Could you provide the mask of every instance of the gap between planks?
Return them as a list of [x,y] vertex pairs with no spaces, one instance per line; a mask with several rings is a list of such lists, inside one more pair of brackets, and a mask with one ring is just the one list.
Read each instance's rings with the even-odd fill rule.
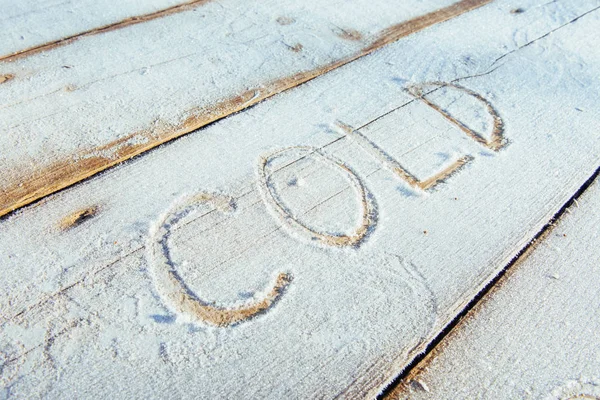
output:
[[595,171],[584,183],[562,206],[553,216],[535,235],[524,247],[520,249],[508,264],[481,289],[465,306],[417,356],[381,391],[377,398],[381,400],[394,400],[405,390],[407,385],[429,364],[435,355],[435,350],[443,345],[446,340],[465,318],[476,311],[476,307],[482,303],[493,291],[497,289],[503,280],[522,263],[523,263],[538,246],[553,230],[556,223],[568,210],[581,197],[600,175],[600,165]]
[[197,7],[213,0],[192,0],[185,3],[176,5],[171,7],[150,13],[127,18],[118,22],[95,28],[53,41],[25,49],[6,55],[0,57],[0,62],[5,61],[12,61],[19,58],[24,57],[66,45],[71,43],[81,38],[115,30],[130,26],[184,11]]
[[[248,90],[235,97],[221,101],[207,109],[199,110],[180,124],[158,134],[144,131],[136,132],[96,148],[82,152],[76,162],[69,159],[52,164],[42,172],[6,188],[0,196],[0,218],[18,209],[75,184],[100,172],[167,142],[250,107],[272,96],[303,84],[321,75],[361,58],[386,45],[434,25],[448,20],[492,2],[492,0],[462,0],[451,5],[384,29],[367,45],[357,53],[312,70],[302,72],[267,83],[259,88]],[[211,0],[199,0],[141,17],[135,17],[107,27],[97,29],[23,52],[23,56],[69,43],[81,37],[116,29],[149,20],[197,6]],[[98,156],[111,149],[114,154],[110,157]]]

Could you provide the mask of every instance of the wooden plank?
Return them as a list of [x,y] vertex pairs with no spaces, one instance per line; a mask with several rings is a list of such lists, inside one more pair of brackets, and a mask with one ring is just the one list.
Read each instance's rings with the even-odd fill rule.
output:
[[0,32],[0,61],[17,56],[45,50],[54,47],[67,44],[82,37],[92,35],[161,17],[195,7],[208,0],[151,0],[142,2],[130,1],[120,2],[108,0],[96,1],[85,0],[81,1],[65,0],[58,1],[54,0],[22,0],[17,2],[10,0],[0,0],[0,8],[2,12],[0,19],[3,28]]
[[600,297],[600,253],[597,246],[600,241],[600,185],[597,180],[567,211],[559,222],[519,260],[492,290],[410,374],[387,398],[394,399],[446,398],[463,399],[533,398],[537,399],[600,398],[600,326],[600,315],[597,311]]
[[0,63],[0,74],[3,78],[0,94],[0,147],[3,151],[0,158],[0,216],[79,181],[131,157],[308,80],[366,54],[392,41],[485,4],[490,0],[464,0],[454,4],[449,0],[439,0],[426,4],[416,1],[394,4],[381,0],[375,3],[365,0],[341,1],[305,8],[292,1],[284,3],[272,0],[257,7],[253,3],[228,0],[224,2],[205,3],[202,7],[96,35],[87,36],[68,46]]
[[[178,136],[182,135],[371,52],[389,42],[487,3],[490,0],[465,0],[441,9],[452,1],[440,0],[425,6],[419,2],[405,3],[401,6],[361,1],[342,2],[349,11],[341,16],[336,10],[343,4],[312,7],[309,13],[297,8],[296,2],[270,2],[256,8],[250,2],[241,7],[236,0],[205,4],[200,15],[194,10],[97,36],[86,38],[77,45],[10,63],[6,68],[5,76],[11,76],[11,85],[6,87],[5,117],[0,124],[0,129],[6,132],[0,145],[13,149],[0,166],[5,178],[0,197],[0,216]],[[353,11],[363,7],[368,8],[358,22]],[[104,54],[107,59],[98,69],[97,54]],[[142,47],[147,56],[130,57]],[[114,96],[118,100],[107,103],[107,98]],[[199,37],[189,37],[200,28]],[[21,79],[15,71],[24,70]],[[439,9],[419,17],[414,16]],[[131,89],[123,92],[123,85]],[[229,53],[221,54],[224,47]]]
[[[600,164],[600,138],[592,128],[598,120],[600,56],[597,47],[598,2],[576,4],[587,8],[577,20],[558,28],[555,23],[571,4],[528,2],[527,7],[539,17],[522,25],[527,13],[513,14],[511,3],[500,1],[408,38],[217,123],[3,219],[0,231],[2,321],[3,381],[14,394],[55,396],[78,392],[85,398],[101,391],[108,397],[155,396],[252,398],[373,396],[395,376],[534,235]],[[530,37],[517,51],[510,48],[521,33]],[[439,110],[414,97],[421,91]],[[435,177],[436,184],[416,188],[413,182],[430,182]],[[456,159],[468,161],[456,170]],[[502,119],[499,125],[489,107]],[[530,36],[531,28],[542,37]]]

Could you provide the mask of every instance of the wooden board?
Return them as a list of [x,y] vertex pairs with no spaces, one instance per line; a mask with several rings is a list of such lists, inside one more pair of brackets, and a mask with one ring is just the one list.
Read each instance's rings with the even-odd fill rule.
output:
[[[592,128],[600,118],[598,32],[598,3],[577,3],[587,9],[558,27],[570,4],[531,2],[523,6],[537,16],[534,24],[508,2],[500,1],[404,39],[269,100],[2,219],[0,229],[3,381],[13,394],[56,397],[75,392],[86,398],[100,391],[107,397],[355,397],[374,396],[519,252],[600,164],[600,138]],[[417,99],[419,87],[430,103]],[[443,179],[432,187],[430,177]],[[528,40],[514,44],[522,33]]]
[[563,217],[510,271],[492,290],[455,328],[388,398],[433,399],[490,399],[509,398],[532,399],[600,399],[600,313],[600,254],[598,250],[600,239],[600,186],[597,181],[570,207]]
[[238,0],[206,2],[200,7],[85,37],[67,46],[54,48],[36,54],[0,62],[0,76],[4,76],[0,94],[0,148],[4,150],[0,159],[0,215],[81,180],[133,156],[230,114],[362,56],[388,43],[487,3],[490,0],[439,0],[425,3],[415,0],[394,5],[384,0],[359,0],[316,3],[306,7],[294,1],[242,2]]
[[194,7],[207,0],[163,0],[127,1],[101,0],[102,1],[80,0],[76,1],[70,0],[63,1],[51,0],[0,0],[2,30],[0,30],[0,60],[11,58],[16,55],[29,54],[69,43],[82,37],[120,28],[124,26],[142,22]]

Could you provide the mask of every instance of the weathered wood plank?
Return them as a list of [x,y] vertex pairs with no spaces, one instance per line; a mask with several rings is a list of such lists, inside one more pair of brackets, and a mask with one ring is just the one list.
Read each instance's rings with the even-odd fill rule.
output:
[[[3,383],[15,394],[58,396],[76,392],[88,397],[102,389],[107,397],[147,396],[276,398],[289,397],[353,397],[374,395],[400,371],[533,236],[600,164],[600,139],[593,129],[600,117],[599,96],[598,11],[588,11],[598,4],[590,1],[587,15],[560,28],[555,25],[564,4],[529,2],[530,9],[542,13],[536,24],[520,25],[527,13],[512,15],[510,2],[498,2],[408,38],[217,123],[1,220],[0,234],[2,314]],[[513,50],[519,28],[539,33]],[[439,110],[414,97],[420,89]],[[456,82],[440,89],[424,82]],[[468,36],[469,46],[456,40]],[[501,118],[499,125],[489,107]],[[466,160],[459,170],[455,161]]]
[[[0,63],[0,75],[6,78],[0,85],[0,147],[3,151],[0,156],[0,216],[167,141],[191,131],[346,63],[392,41],[485,4],[489,0],[464,0],[453,5],[451,0],[439,0],[425,4],[417,1],[394,4],[381,0],[375,3],[365,0],[341,1],[304,8],[293,2],[271,1],[256,7],[254,3],[229,0],[208,3],[199,8],[97,35],[88,36],[74,43],[27,57]],[[586,5],[572,6],[553,23],[557,25],[574,13],[582,12]],[[522,22],[530,23],[547,10],[532,10],[531,17],[521,18]],[[536,34],[536,26],[526,30]]]
[[99,1],[81,0],[76,1],[70,0],[59,1],[53,0],[0,0],[0,8],[2,12],[0,19],[2,27],[0,31],[0,60],[32,53],[67,44],[82,37],[100,33],[157,18],[197,6],[208,0],[147,0],[142,2],[136,1],[119,1],[103,0]]
[[0,122],[0,147],[12,150],[0,159],[0,170],[4,176],[0,196],[0,215],[81,180],[144,151],[223,117],[353,60],[397,39],[485,4],[491,0],[464,0],[455,4],[450,0],[437,0],[426,5],[420,2],[404,2],[400,5],[362,0],[344,1],[299,8],[297,2],[273,1],[259,4],[230,0],[206,4],[200,8],[85,38],[72,45],[0,65],[0,73],[12,78],[3,84],[0,101],[4,116]]
[[547,399],[600,398],[600,313],[600,253],[597,246],[600,241],[600,186],[597,181],[571,206],[560,221],[520,259],[492,290],[410,374],[387,398],[394,399],[403,398],[468,399]]

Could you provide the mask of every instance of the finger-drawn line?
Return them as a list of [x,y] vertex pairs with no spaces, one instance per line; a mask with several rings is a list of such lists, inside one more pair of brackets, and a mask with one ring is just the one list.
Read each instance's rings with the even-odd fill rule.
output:
[[[445,21],[489,3],[493,0],[460,0],[453,4],[391,26],[376,34],[361,48],[345,57],[333,61],[327,64],[262,83],[255,88],[251,88],[234,97],[223,99],[210,106],[193,108],[181,113],[187,118],[175,125],[161,120],[161,127],[147,127],[94,148],[80,149],[69,157],[59,159],[44,167],[42,172],[32,174],[21,165],[14,174],[21,177],[6,184],[0,192],[0,217],[47,196],[63,188],[69,187],[82,180],[162,144],[224,118],[263,100],[298,86],[328,72],[359,59],[388,44],[438,23]],[[45,50],[69,43],[67,40],[50,46],[40,47],[39,51]],[[33,54],[33,50],[20,54],[24,56]],[[65,112],[67,108],[78,106],[75,104],[64,108],[61,112]],[[13,61],[16,56],[7,56]],[[35,119],[27,121],[31,124]]]
[[0,348],[0,386],[6,388],[18,378],[20,369],[25,362],[25,360],[19,357],[26,352],[26,347],[21,341],[10,341],[8,342],[3,342]]
[[429,336],[434,330],[437,323],[439,313],[437,297],[429,285],[427,280],[414,263],[408,261],[400,255],[392,253],[386,252],[386,255],[392,258],[396,258],[401,265],[403,270],[406,275],[406,284],[410,287],[414,294],[415,298],[419,298],[421,304],[425,305],[429,318],[428,323],[423,332],[419,345],[425,344]]
[[[275,228],[270,230],[263,235],[239,248],[237,253],[233,256],[220,261],[216,264],[212,265],[207,271],[212,271],[229,262],[234,259],[240,258],[249,250],[258,246],[267,241],[270,237],[285,227],[278,224]],[[306,215],[321,205],[347,191],[348,190],[353,190],[352,187],[346,187],[333,194],[319,203],[302,212],[301,215]],[[172,229],[176,230],[184,226],[215,211],[215,209],[202,214],[198,217],[192,217],[181,223]],[[242,212],[259,204],[264,204],[263,198],[259,194],[259,199],[243,207],[236,207],[236,212]],[[282,166],[278,166],[273,172],[280,171],[290,166],[307,157],[306,155]],[[223,221],[216,221],[209,228],[198,231],[197,234],[203,233],[213,229]],[[257,189],[253,188],[236,197],[236,201]],[[312,171],[302,177],[305,178],[314,175],[318,171]],[[299,169],[300,172],[308,168],[307,166]],[[283,188],[284,191],[288,188]]]
[[[403,349],[395,354],[392,358],[379,358],[373,362],[350,382],[336,395],[335,399],[346,398],[353,398],[362,396],[376,398],[381,389],[389,380],[389,376],[395,376],[404,369],[406,360],[414,357],[423,351],[438,322],[438,302],[437,297],[429,285],[427,280],[416,265],[399,255],[385,251],[383,255],[377,254],[367,255],[372,265],[377,265],[377,273],[384,277],[388,285],[405,286],[411,293],[402,299],[406,313],[417,318],[408,329],[410,341],[404,341]],[[403,336],[401,332],[404,328],[398,327],[399,338]],[[383,374],[379,373],[371,373],[368,371],[387,371]],[[371,387],[371,393],[365,391],[365,387]]]
[[[477,142],[497,152],[501,149],[506,146],[507,142],[504,137],[504,122],[497,111],[490,102],[478,93],[455,83],[436,81],[432,82],[425,82],[420,84],[408,86],[405,90],[415,98],[422,101],[427,105],[439,113],[450,122],[460,129],[471,138]],[[485,139],[483,135],[471,129],[462,122],[455,118],[439,106],[426,98],[426,94],[422,94],[424,86],[434,86],[447,87],[466,93],[471,96],[483,104],[486,108],[493,120],[493,125],[490,140]]]
[[62,336],[67,334],[73,329],[79,326],[84,320],[83,318],[69,321],[68,325],[61,328],[55,333],[50,333],[48,326],[45,332],[44,338],[42,343],[39,343],[27,349],[24,345],[20,343],[21,351],[17,354],[13,354],[9,357],[5,358],[0,365],[0,383],[2,376],[4,367],[18,362],[20,366],[24,363],[27,356],[37,350],[42,348],[42,354],[45,363],[49,363],[52,367],[53,360],[49,353],[50,349],[56,340]]
[[[68,290],[83,283],[88,277],[101,272],[108,268],[112,268],[123,259],[129,257],[145,248],[142,246],[136,246],[128,252],[120,256],[90,273],[85,275],[76,281],[59,289],[55,292],[48,295],[33,304],[18,312],[10,316],[0,315],[0,324],[10,321],[14,321],[18,318],[23,317],[35,309],[48,302],[53,300]],[[179,229],[205,216],[219,211],[216,208],[193,217],[187,219],[176,226],[170,228],[174,231]],[[245,189],[242,193],[236,196],[236,201],[252,193],[255,189],[253,184]],[[241,250],[237,257],[241,255],[252,247],[260,244],[263,240],[259,240],[254,242],[249,246]],[[264,201],[260,199],[241,209],[236,208],[236,211],[243,211]],[[268,235],[276,232],[282,227],[278,227],[270,232],[261,239],[266,239]],[[333,144],[344,138],[341,137],[326,144],[324,147]],[[278,170],[285,168],[294,163],[292,163],[276,169]],[[216,266],[219,266],[232,259],[228,259]],[[212,227],[219,226],[220,222],[216,222]],[[197,233],[205,232],[207,230],[202,230]]]
[[405,168],[401,164],[373,142],[359,132],[343,122],[338,121],[337,124],[345,134],[362,148],[381,162],[385,168],[389,170],[406,182],[412,187],[416,189],[425,191],[431,189],[440,183],[446,180],[465,166],[469,162],[474,158],[470,156],[464,156],[456,159],[441,171],[423,180],[417,178]]
[[[356,174],[342,162],[322,153],[319,149],[308,146],[292,146],[260,156],[258,164],[258,178],[257,183],[264,202],[285,225],[291,227],[295,231],[300,232],[311,240],[316,240],[328,246],[342,247],[349,246],[358,246],[368,233],[374,229],[377,219],[377,212],[374,200]],[[333,234],[319,231],[312,229],[298,220],[285,206],[274,190],[269,178],[271,174],[267,173],[267,166],[269,162],[285,153],[294,150],[302,151],[309,153],[303,157],[312,157],[327,166],[342,170],[351,184],[359,198],[362,210],[359,225],[349,234]]]
[[[249,195],[254,192],[255,188],[254,184],[251,184],[244,189],[239,195],[236,195],[235,203],[242,198]],[[177,227],[174,229],[178,229],[203,217],[216,211],[214,209],[209,211],[204,214],[198,215],[183,222]],[[305,155],[276,168],[272,173],[283,170],[293,165],[299,161],[307,157],[307,155]],[[236,208],[237,211],[243,211],[252,207],[264,201],[261,196],[259,200],[253,202],[240,209]],[[323,150],[325,147],[330,146],[345,138],[343,137],[339,137],[319,148],[319,150]],[[312,172],[302,178],[305,178],[311,176],[316,172]],[[219,225],[221,222],[215,222],[212,227]],[[309,167],[305,167],[298,170],[300,172]],[[278,228],[270,232],[272,233],[276,232],[280,229]],[[312,210],[312,208],[303,213],[306,214]],[[335,194],[343,193],[341,191]],[[255,242],[256,245],[259,242]],[[205,230],[200,231],[204,232]]]
[[181,220],[191,213],[197,205],[206,203],[210,204],[221,212],[232,212],[234,208],[233,199],[229,196],[207,193],[200,193],[195,195],[182,198],[171,206],[151,229],[149,242],[147,247],[152,271],[157,289],[167,305],[178,313],[195,320],[219,327],[232,326],[250,319],[267,310],[279,299],[292,279],[291,275],[286,273],[279,273],[271,290],[260,300],[231,307],[225,307],[214,305],[199,298],[194,292],[189,289],[182,278],[178,273],[175,265],[171,259],[168,241],[173,227]]

